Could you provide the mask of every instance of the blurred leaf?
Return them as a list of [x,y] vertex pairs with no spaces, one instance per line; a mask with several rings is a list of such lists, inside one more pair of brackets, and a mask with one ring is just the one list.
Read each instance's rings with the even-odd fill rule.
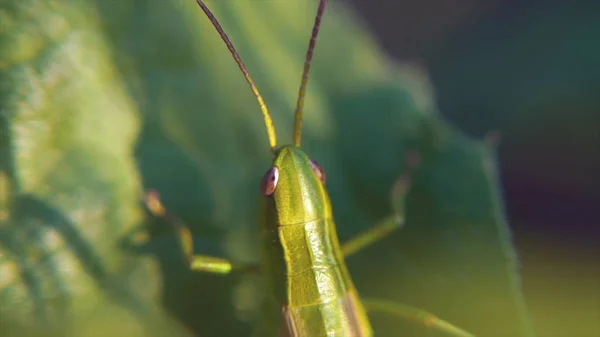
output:
[[0,324],[3,336],[26,333],[63,336],[87,336],[101,326],[106,334],[111,327],[130,336],[150,336],[150,328],[167,329],[166,321],[157,320],[161,309],[152,303],[160,288],[157,267],[153,261],[127,257],[118,248],[118,240],[141,220],[139,205],[139,180],[131,154],[139,126],[133,103],[124,91],[92,12],[80,3],[69,1],[48,2],[19,0],[4,4],[1,9],[0,64],[0,171],[2,210],[0,221]]
[[[85,34],[58,58],[36,63],[7,53],[9,39],[2,37],[3,80],[2,115],[6,121],[4,151],[12,162],[31,161],[4,169],[11,184],[10,203],[33,194],[68,221],[84,246],[92,248],[91,265],[106,269],[97,279],[110,278],[117,287],[135,286],[117,294],[137,294],[137,301],[121,295],[118,302],[135,302],[140,310],[149,308],[161,277],[149,268],[136,283],[129,274],[141,261],[122,252],[116,244],[136,230],[139,193],[131,155],[131,143],[137,135],[135,155],[143,186],[159,190],[166,206],[188,223],[197,237],[196,250],[240,260],[256,260],[258,181],[269,165],[270,153],[258,106],[218,34],[193,1],[92,2],[97,8],[86,8],[65,0],[51,4],[66,6],[50,13],[69,13],[69,26],[54,45],[68,43],[64,36]],[[424,159],[407,202],[408,225],[401,231],[348,261],[362,296],[383,296],[436,313],[455,324],[482,336],[529,336],[508,228],[504,224],[489,151],[482,143],[465,140],[437,119],[426,81],[408,67],[400,68],[387,60],[350,11],[332,1],[324,19],[312,69],[305,109],[303,147],[325,167],[341,240],[365,230],[391,211],[388,196],[393,181],[405,172],[405,156],[410,151],[418,151]],[[316,7],[315,1],[208,1],[243,58],[273,114],[281,145],[291,141],[292,115],[303,62]],[[164,305],[201,336],[236,336],[248,334],[250,327],[242,322],[257,317],[253,279],[195,274],[186,270],[169,227],[162,223],[151,226],[152,239],[145,247],[154,252],[161,266]],[[45,101],[26,90],[52,63],[61,61],[67,90],[52,88]],[[431,333],[427,328],[374,316],[375,332],[414,330],[414,336]],[[21,8],[10,33],[32,24],[32,16],[47,17],[40,1],[35,11]],[[15,241],[18,207],[11,205],[3,244]],[[23,289],[21,298],[34,294],[38,289],[17,278],[4,289]],[[100,290],[112,300],[113,288],[95,280],[91,291],[80,294],[83,301]],[[7,260],[14,270],[24,269],[22,260],[34,254],[17,250]],[[42,119],[46,133],[18,133],[36,128],[25,123]],[[20,81],[17,75],[30,67],[32,75]],[[84,262],[88,251],[75,251],[74,257]],[[22,36],[29,38],[47,35],[45,31]],[[16,312],[15,317],[29,319],[34,315]],[[51,225],[32,228],[33,236]],[[44,246],[31,240],[30,247]],[[35,111],[46,111],[36,118]]]
[[600,2],[581,2],[545,1],[508,4],[491,11],[468,27],[452,34],[429,58],[431,77],[436,84],[439,104],[445,115],[471,134],[480,135],[493,128],[501,131],[502,139],[499,154],[505,181],[510,217],[518,229],[524,260],[525,291],[531,299],[529,303],[537,333],[542,336],[600,336],[600,287],[600,269],[598,264],[600,233],[595,205],[600,197],[600,157],[597,153],[600,146],[600,70],[600,47],[596,37],[600,35]]

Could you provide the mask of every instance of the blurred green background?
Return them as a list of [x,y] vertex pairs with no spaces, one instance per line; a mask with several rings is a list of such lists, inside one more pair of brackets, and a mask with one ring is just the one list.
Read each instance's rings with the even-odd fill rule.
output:
[[591,1],[575,2],[554,1],[486,0],[481,1],[463,0],[459,4],[436,0],[413,2],[390,2],[382,0],[375,4],[356,0],[356,5],[389,54],[401,60],[416,60],[427,67],[435,92],[437,105],[445,119],[473,137],[481,137],[490,130],[499,130],[502,139],[497,151],[509,223],[513,231],[520,257],[524,290],[536,331],[542,336],[600,336],[600,218],[595,210],[600,199],[600,157],[597,153],[600,146],[600,47],[596,41],[600,30],[600,3]]
[[[1,0],[0,5],[0,336],[249,336],[256,315],[261,285],[256,278],[197,274],[187,271],[170,226],[147,215],[140,202],[144,188],[158,189],[166,206],[188,224],[195,235],[197,251],[249,262],[257,259],[256,211],[259,180],[269,164],[268,144],[257,104],[219,36],[193,1]],[[378,38],[392,55],[393,29],[372,34],[359,14],[346,3],[329,1],[312,67],[304,118],[303,148],[325,168],[340,238],[344,242],[391,212],[388,196],[393,180],[406,173],[406,154],[417,151],[422,158],[406,200],[407,224],[401,231],[347,261],[361,296],[386,298],[422,308],[480,336],[534,336],[532,321],[539,336],[562,336],[561,331],[577,331],[594,337],[593,304],[581,303],[582,314],[561,325],[529,309],[550,302],[522,294],[519,264],[504,209],[494,146],[482,140],[484,132],[463,133],[443,120],[440,111],[452,118],[453,109],[479,114],[465,119],[488,130],[498,126],[493,119],[510,109],[530,119],[511,123],[525,127],[537,119],[529,105],[505,98],[498,111],[486,111],[484,103],[460,109],[448,102],[490,98],[464,84],[471,77],[478,88],[492,87],[499,75],[477,78],[486,69],[484,53],[456,57],[448,45],[413,53],[426,59],[434,80],[431,84],[422,67],[392,59],[379,45]],[[292,114],[305,51],[316,10],[316,1],[212,1],[206,1],[230,36],[270,107],[281,145],[291,141]],[[376,336],[438,336],[426,327],[382,315],[372,315]],[[519,50],[508,40],[497,48],[507,53]],[[520,90],[523,98],[546,97]],[[503,132],[503,140],[518,132]],[[557,295],[553,289],[542,296]]]

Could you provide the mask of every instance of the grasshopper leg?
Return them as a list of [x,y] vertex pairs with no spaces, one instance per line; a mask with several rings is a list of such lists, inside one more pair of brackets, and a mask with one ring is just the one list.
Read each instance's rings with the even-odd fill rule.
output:
[[233,272],[246,273],[258,272],[258,266],[253,264],[235,264],[225,258],[203,255],[196,255],[193,251],[193,236],[183,221],[171,214],[161,203],[158,192],[151,190],[145,194],[144,200],[147,207],[154,216],[165,219],[169,223],[176,229],[180,244],[185,255],[191,270],[217,274],[229,274]]
[[396,316],[415,321],[426,326],[434,328],[453,336],[462,337],[474,337],[474,335],[445,321],[430,313],[422,310],[399,303],[393,302],[387,300],[367,298],[363,298],[362,301],[367,311],[375,311],[384,312]]
[[358,235],[342,245],[341,249],[345,257],[349,256],[378,241],[386,237],[395,230],[400,228],[404,225],[405,215],[405,210],[404,208],[405,200],[411,185],[411,173],[419,163],[419,157],[417,152],[407,154],[407,162],[408,172],[396,180],[393,185],[390,194],[390,198],[393,210],[393,214],[383,219],[372,228]]
[[341,249],[343,254],[346,258],[355,253],[386,237],[392,232],[403,225],[403,218],[393,215],[394,216],[387,217],[372,228],[364,232],[359,234],[350,240],[342,244]]

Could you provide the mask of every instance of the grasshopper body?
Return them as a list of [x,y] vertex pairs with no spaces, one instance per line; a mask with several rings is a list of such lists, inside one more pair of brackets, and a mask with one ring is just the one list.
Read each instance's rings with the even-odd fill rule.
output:
[[[147,193],[146,204],[153,214],[168,218],[177,230],[191,269],[206,272],[225,274],[233,272],[259,272],[266,280],[268,294],[262,306],[262,323],[259,327],[257,337],[371,337],[373,333],[365,309],[378,310],[414,320],[457,336],[473,336],[426,312],[407,306],[382,300],[360,300],[343,259],[388,235],[403,223],[402,207],[395,207],[395,214],[341,246],[338,240],[329,196],[325,187],[326,172],[300,148],[302,111],[310,65],[326,0],[319,0],[319,5],[305,61],[295,114],[293,145],[288,145],[277,148],[275,131],[268,109],[237,52],[215,17],[201,0],[196,1],[222,38],[255,95],[264,118],[267,134],[273,157],[271,167],[265,174],[261,183],[261,217],[260,222],[261,244],[261,261],[259,265],[236,265],[225,259],[194,254],[191,234],[185,225],[167,212],[154,192]],[[399,179],[392,189],[392,200],[403,199],[410,185],[410,179]]]
[[[281,313],[281,330],[284,336],[356,336],[366,337],[372,335],[371,328],[364,309],[357,294],[344,261],[337,235],[328,194],[324,185],[325,174],[321,167],[307,156],[300,148],[293,146],[284,146],[277,152],[271,168],[264,176],[261,188],[263,193],[261,231],[262,270],[272,292],[265,310],[272,310]],[[273,313],[264,312],[265,317],[272,317]]]

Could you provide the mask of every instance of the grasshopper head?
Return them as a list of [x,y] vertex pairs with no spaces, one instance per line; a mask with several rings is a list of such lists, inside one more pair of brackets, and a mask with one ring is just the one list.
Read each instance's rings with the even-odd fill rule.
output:
[[256,98],[264,119],[266,129],[270,147],[275,157],[272,167],[265,175],[261,184],[263,194],[274,201],[278,219],[280,225],[299,223],[329,217],[331,212],[328,195],[324,187],[325,174],[318,163],[309,159],[307,155],[300,149],[302,116],[310,66],[321,21],[327,0],[320,0],[307,52],[296,106],[293,139],[293,146],[284,146],[276,150],[277,142],[275,130],[269,111],[246,67],[242,61],[229,38],[215,17],[202,0],[196,0],[198,4],[212,23],[226,45],[249,85],[251,90]]
[[309,158],[303,150],[294,146],[282,146],[275,154],[272,166],[265,174],[261,183],[261,191],[265,197],[273,199],[278,216],[280,226],[307,222],[328,217],[331,213],[329,198],[325,186],[326,174],[317,162]]

